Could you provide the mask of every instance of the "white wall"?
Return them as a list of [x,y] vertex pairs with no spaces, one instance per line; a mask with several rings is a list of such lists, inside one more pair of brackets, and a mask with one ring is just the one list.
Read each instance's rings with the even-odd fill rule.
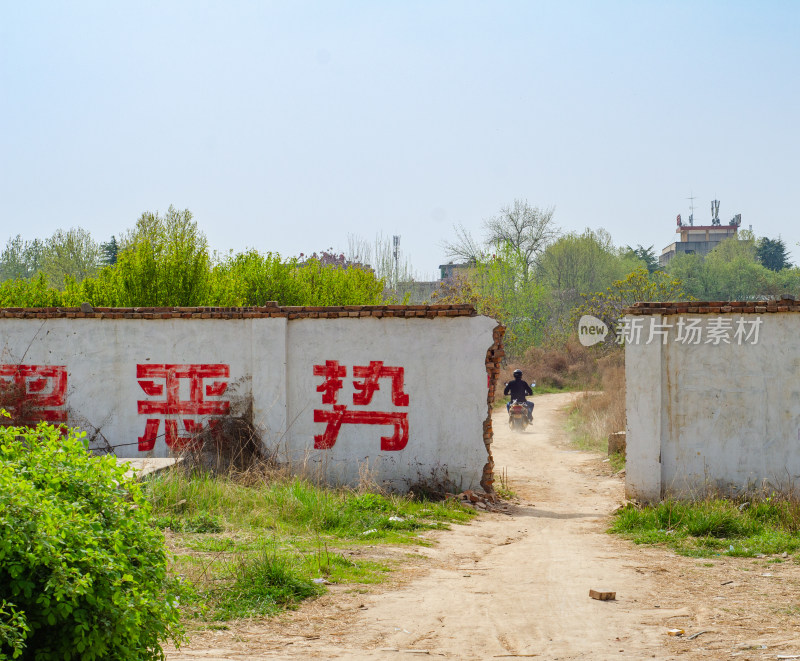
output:
[[[164,377],[137,376],[137,365],[227,365],[228,375],[197,380],[194,397],[190,391],[190,378],[177,379],[173,401],[229,402],[233,411],[252,396],[254,423],[261,429],[265,443],[295,462],[309,462],[326,472],[331,481],[356,482],[361,466],[368,466],[376,480],[402,487],[434,472],[445,473],[464,489],[478,486],[487,455],[481,426],[487,415],[485,358],[496,322],[488,318],[460,316],[429,319],[379,318],[306,319],[266,318],[235,320],[207,319],[45,319],[1,319],[0,366],[27,365],[65,366],[68,380],[65,407],[69,423],[103,435],[122,457],[167,456],[171,453],[165,441],[166,419],[176,420],[180,436],[186,434],[181,423],[187,419],[205,423],[214,416],[179,413],[139,413],[140,402],[166,402]],[[351,418],[368,424],[344,423],[332,449],[314,449],[314,436],[323,434],[327,424],[314,421],[314,411],[330,411],[317,389],[324,377],[314,375],[314,365],[324,365],[326,360],[338,361],[347,370],[336,403],[358,413]],[[383,361],[386,368],[403,368],[407,405],[392,402],[392,378],[381,378],[369,404],[354,404],[355,366],[368,366],[371,361]],[[393,425],[371,423],[380,412],[408,420],[407,446],[400,450],[381,450],[381,436],[392,436]],[[152,452],[140,452],[138,438],[144,436],[148,419],[158,420],[158,435]],[[215,383],[228,383],[224,393],[215,394]],[[53,384],[47,383],[41,392],[46,394]]]
[[[649,502],[668,495],[689,496],[716,490],[730,493],[759,486],[779,490],[796,489],[800,484],[800,327],[800,315],[792,312],[767,314],[681,315],[685,320],[698,319],[706,326],[715,318],[752,321],[761,318],[758,341],[739,344],[732,338],[730,342],[690,344],[676,342],[677,328],[670,328],[666,343],[629,343],[626,347],[627,412],[628,418],[626,487],[629,497]],[[676,324],[677,317],[652,315],[641,320]]]
[[[445,471],[466,489],[478,485],[487,454],[482,435],[482,424],[487,415],[485,358],[496,322],[486,317],[453,319],[439,317],[435,319],[399,319],[391,321],[373,318],[328,320],[322,323],[312,319],[289,321],[287,350],[290,357],[287,380],[290,424],[286,445],[294,461],[310,459],[316,464],[323,462],[332,479],[347,482],[357,481],[359,465],[374,469],[379,479],[389,479],[394,486],[403,487],[402,481],[430,476],[431,471]],[[380,437],[392,434],[392,426],[343,425],[337,444],[329,450],[312,450],[307,441],[325,427],[313,421],[313,410],[326,409],[316,388],[322,378],[313,374],[313,366],[323,364],[328,360],[335,360],[348,369],[338,401],[349,409],[408,413],[408,443],[403,451],[380,451]],[[404,370],[404,389],[410,400],[407,407],[392,405],[390,381],[382,379],[370,405],[353,406],[354,383],[353,365],[368,365],[370,361],[383,361],[386,366],[402,366]]]

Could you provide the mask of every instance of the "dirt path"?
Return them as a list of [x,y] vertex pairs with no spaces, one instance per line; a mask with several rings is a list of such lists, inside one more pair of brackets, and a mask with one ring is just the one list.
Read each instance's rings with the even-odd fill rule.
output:
[[[546,659],[603,659],[772,658],[799,649],[797,616],[775,614],[775,598],[790,604],[800,596],[800,569],[789,563],[771,565],[769,572],[781,574],[780,590],[771,594],[754,574],[745,576],[753,559],[724,558],[724,562],[704,563],[659,549],[639,548],[605,533],[610,514],[623,500],[623,483],[597,455],[571,450],[566,441],[563,410],[572,394],[538,396],[534,424],[525,434],[512,434],[505,425],[504,412],[496,414],[494,454],[498,472],[505,466],[520,503],[509,514],[482,514],[476,522],[434,535],[439,542],[433,547],[400,551],[410,556],[392,584],[365,593],[344,587],[276,621],[244,623],[226,631],[207,631],[193,637],[192,645],[167,657],[174,661],[293,658],[399,659],[418,654],[460,659],[535,657]],[[617,592],[617,601],[601,602],[588,598],[590,588]],[[687,636],[677,640],[666,635],[669,627],[685,628]],[[690,641],[687,635],[705,630],[703,637]]]

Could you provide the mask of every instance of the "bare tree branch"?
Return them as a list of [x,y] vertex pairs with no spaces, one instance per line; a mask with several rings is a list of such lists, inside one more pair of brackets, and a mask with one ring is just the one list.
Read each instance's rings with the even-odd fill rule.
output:
[[542,209],[529,205],[527,200],[515,199],[513,205],[502,208],[500,214],[484,222],[488,243],[497,246],[509,246],[520,258],[523,265],[523,280],[527,281],[537,258],[549,244],[558,237],[559,231],[553,222],[554,208]]
[[441,245],[445,249],[446,258],[457,259],[463,262],[476,262],[484,252],[481,246],[461,223],[460,224],[453,227],[455,238],[451,241],[444,241]]

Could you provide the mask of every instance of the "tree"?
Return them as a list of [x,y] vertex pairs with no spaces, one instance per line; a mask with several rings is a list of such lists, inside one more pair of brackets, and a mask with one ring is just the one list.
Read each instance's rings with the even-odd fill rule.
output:
[[738,259],[742,259],[751,262],[757,262],[756,251],[756,242],[754,236],[746,230],[739,233],[738,237],[727,238],[714,247],[705,258],[722,262],[732,262]]
[[756,256],[761,265],[773,271],[779,271],[791,267],[788,256],[788,252],[785,243],[781,238],[773,239],[762,237],[756,243]]
[[205,304],[209,293],[210,273],[211,266],[206,237],[198,228],[189,210],[177,210],[172,205],[162,217],[159,213],[146,212],[138,219],[134,229],[125,233],[120,240],[122,246],[119,251],[115,268],[120,279],[122,304],[128,306],[192,306]]
[[638,244],[635,249],[627,245],[626,250],[638,259],[644,262],[650,274],[659,269],[659,263],[654,251],[654,247],[652,244],[648,249]]
[[41,269],[51,284],[59,288],[63,288],[68,278],[78,282],[96,273],[100,259],[100,247],[92,238],[89,232],[81,228],[72,228],[66,231],[59,229],[52,236],[45,240],[41,257]]
[[639,301],[675,301],[691,299],[684,290],[680,281],[661,271],[650,274],[644,266],[630,273],[626,277],[612,283],[605,292],[584,296],[584,302],[573,309],[571,328],[575,329],[581,316],[591,315],[603,320],[611,331],[606,339],[606,345],[616,341],[618,326],[624,309]]
[[43,243],[37,239],[30,241],[23,241],[19,233],[17,236],[9,239],[0,257],[0,281],[11,279],[25,279],[33,277],[40,269],[43,249]]
[[247,253],[231,254],[217,261],[212,271],[209,304],[217,306],[263,305],[271,301],[284,305],[373,305],[381,303],[384,286],[383,281],[376,278],[373,270],[352,264],[344,268],[336,263],[324,263],[316,257],[310,257],[302,263],[293,258],[285,262],[276,254],[262,254],[250,249]]
[[775,271],[768,268],[757,258],[758,244],[748,232],[742,232],[742,239],[733,238],[723,241],[704,258],[697,254],[677,256],[670,261],[667,270],[672,277],[681,281],[686,292],[698,300],[754,300],[777,297],[784,293],[796,293],[800,276],[798,269],[788,267]]
[[486,246],[479,241],[475,239],[472,235],[461,223],[453,227],[455,238],[451,241],[445,241],[442,245],[448,258],[456,259],[463,263],[472,264],[483,258],[486,251]]
[[614,281],[642,266],[642,262],[633,251],[625,250],[621,251],[614,247],[610,234],[602,229],[594,231],[587,228],[583,233],[569,233],[561,237],[547,247],[539,260],[536,276],[550,291],[553,305],[553,317],[557,318],[565,314],[569,309],[580,301],[582,295],[602,291]]
[[477,260],[488,254],[509,251],[514,254],[516,262],[519,266],[519,276],[525,284],[531,280],[536,260],[549,243],[560,234],[553,221],[554,208],[542,209],[529,205],[527,200],[515,199],[512,205],[501,208],[499,214],[483,222],[484,242],[482,246],[461,225],[455,228],[456,237],[454,241],[443,243],[448,257],[460,259],[466,261]]
[[507,354],[517,356],[522,355],[526,349],[536,343],[541,342],[550,311],[546,288],[533,279],[523,283],[519,275],[523,268],[520,255],[507,244],[500,247],[497,253],[477,261],[472,267],[441,282],[431,298],[437,303],[469,303],[474,305],[479,313],[494,317],[507,328],[504,343]]
[[101,244],[100,247],[102,256],[101,261],[104,265],[111,266],[116,265],[119,250],[119,246],[114,235],[112,235],[109,241]]
[[708,275],[703,256],[698,254],[681,254],[675,256],[666,267],[666,272],[671,276],[682,283],[687,294],[699,300],[709,300],[708,290],[709,291]]

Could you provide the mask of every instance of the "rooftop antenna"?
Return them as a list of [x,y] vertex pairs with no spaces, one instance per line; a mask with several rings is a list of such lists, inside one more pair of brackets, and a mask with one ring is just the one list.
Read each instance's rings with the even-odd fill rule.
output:
[[719,200],[715,199],[711,201],[711,205],[712,225],[716,226],[720,224],[719,215],[718,217],[720,204]]
[[690,195],[687,199],[690,201],[690,206],[689,225],[693,227],[693,219],[694,205],[693,203],[695,198],[691,192]]
[[400,235],[393,235],[393,247],[394,269],[394,278],[395,288],[397,287],[399,276],[399,255]]

